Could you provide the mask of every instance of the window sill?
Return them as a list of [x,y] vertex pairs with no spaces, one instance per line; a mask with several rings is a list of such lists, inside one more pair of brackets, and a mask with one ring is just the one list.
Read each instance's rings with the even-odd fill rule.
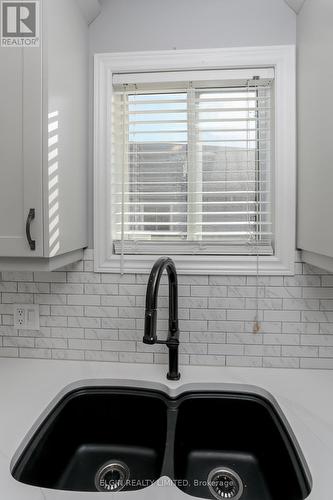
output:
[[[294,262],[274,256],[263,256],[258,258],[259,264],[257,267],[257,256],[207,256],[169,255],[175,262],[178,274],[189,275],[256,275],[259,270],[259,275],[290,275],[294,274]],[[149,273],[155,261],[160,255],[139,256],[135,255],[124,255],[122,272],[125,274],[145,274]],[[121,273],[121,257],[117,255],[113,255],[107,259],[100,259],[97,252],[95,250],[95,272],[110,273]]]

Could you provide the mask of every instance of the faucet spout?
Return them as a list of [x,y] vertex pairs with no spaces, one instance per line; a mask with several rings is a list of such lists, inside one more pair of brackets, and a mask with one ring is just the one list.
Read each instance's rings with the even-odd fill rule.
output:
[[[143,343],[151,345],[157,343],[162,344],[166,344],[169,350],[169,371],[167,377],[171,380],[179,380],[180,376],[178,368],[179,329],[178,318],[178,284],[176,268],[173,260],[168,257],[162,257],[155,262],[151,271],[147,286],[146,299],[145,321]],[[157,338],[157,314],[158,294],[160,282],[164,270],[167,271],[169,286],[169,331],[167,341],[159,341]]]

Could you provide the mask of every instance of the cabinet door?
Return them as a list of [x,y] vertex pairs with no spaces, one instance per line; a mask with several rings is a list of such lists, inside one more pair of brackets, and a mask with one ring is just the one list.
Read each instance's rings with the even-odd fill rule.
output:
[[[36,48],[21,49],[15,48],[0,48],[0,174],[1,178],[0,187],[0,256],[12,257],[43,256],[42,219],[42,207],[41,114],[41,72],[40,49]],[[31,249],[26,234],[26,224],[31,208],[35,210],[35,216],[30,225],[31,238],[35,241],[35,250]]]

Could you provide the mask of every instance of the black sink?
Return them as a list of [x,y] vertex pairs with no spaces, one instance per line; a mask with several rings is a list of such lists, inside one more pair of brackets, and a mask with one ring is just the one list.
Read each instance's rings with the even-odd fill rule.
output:
[[125,490],[140,489],[159,478],[161,473],[166,435],[167,421],[166,403],[156,394],[137,391],[86,388],[72,393],[64,398],[47,418],[33,437],[14,469],[14,477],[24,483],[48,488],[79,491],[96,491],[95,480],[96,474],[101,467],[109,462],[125,464],[130,471],[130,479],[125,486]]
[[161,392],[141,389],[98,387],[88,387],[68,393],[46,417],[23,450],[12,471],[14,478],[24,483],[47,488],[78,491],[97,491],[138,490],[150,485],[162,476],[168,476],[184,492],[194,497],[242,500],[304,500],[311,492],[311,479],[306,463],[293,434],[281,411],[273,399],[250,390],[217,392],[190,392],[172,398]]
[[[309,486],[294,448],[282,423],[268,402],[256,396],[238,394],[202,395],[193,395],[183,400],[179,406],[176,430],[174,458],[175,476],[181,485],[181,489],[192,496],[210,499],[215,494],[216,498],[240,498],[244,500],[289,500],[304,499],[309,493]],[[215,482],[215,488],[207,488],[207,479],[211,473],[211,482]]]

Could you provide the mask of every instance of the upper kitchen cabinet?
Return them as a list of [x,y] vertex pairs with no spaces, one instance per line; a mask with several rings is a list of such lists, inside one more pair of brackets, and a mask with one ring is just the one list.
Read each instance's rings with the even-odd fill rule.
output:
[[[1,171],[0,194],[0,255],[13,258],[20,257],[43,256],[42,175],[42,131],[41,66],[40,62],[41,50],[35,49],[0,48],[0,153]],[[31,234],[35,242],[35,249],[31,249],[26,236],[26,225],[30,224]],[[28,221],[30,209],[35,211],[34,220]]]
[[332,229],[333,207],[333,151],[332,128],[333,104],[332,96],[333,80],[332,50],[333,44],[333,32],[332,28],[333,10],[333,4],[331,0],[308,0],[304,4],[298,18],[298,122],[299,138],[298,173],[298,246],[302,251],[303,261],[333,272],[333,233]]
[[[81,4],[75,0],[40,0],[39,5],[40,47],[0,47],[0,152],[1,172],[0,195],[0,269],[52,270],[80,259],[87,244],[87,186],[88,136],[88,22]],[[16,17],[16,30],[28,25],[28,32],[31,27],[30,20],[23,22],[27,13],[18,10],[9,14]]]

